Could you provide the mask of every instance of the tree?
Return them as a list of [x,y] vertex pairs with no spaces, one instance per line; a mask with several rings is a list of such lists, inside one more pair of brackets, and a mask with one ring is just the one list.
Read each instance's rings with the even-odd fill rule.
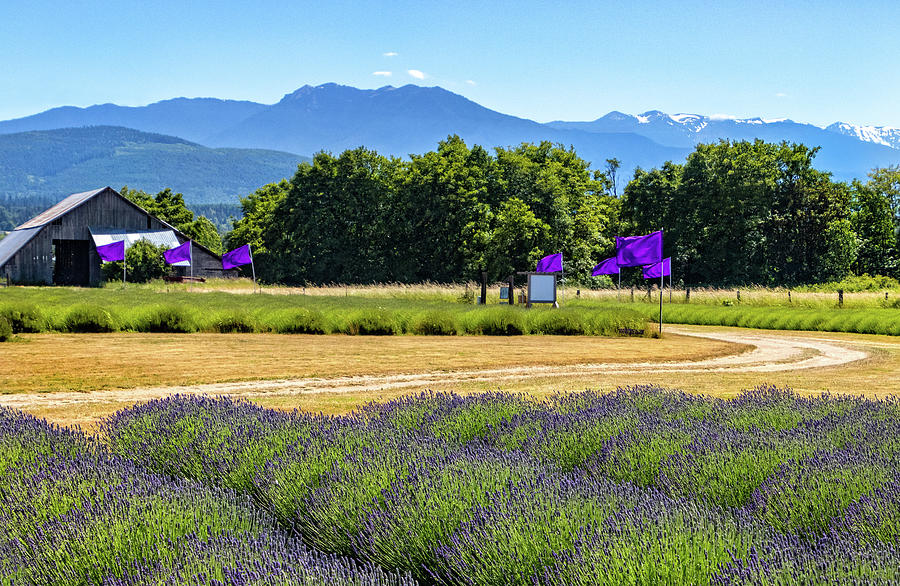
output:
[[491,280],[502,279],[518,270],[533,266],[545,253],[546,249],[541,247],[549,240],[550,227],[536,216],[526,203],[516,196],[500,204],[496,219],[496,223],[485,252],[485,267]]
[[620,167],[621,163],[617,158],[612,158],[610,159],[606,159],[606,166],[604,175],[608,183],[609,189],[613,197],[618,198],[618,192],[617,188],[618,180],[617,174]]
[[895,275],[897,267],[897,241],[894,225],[891,199],[884,191],[874,188],[871,181],[864,184],[855,180],[852,185],[851,221],[853,229],[859,241],[858,253],[853,268],[857,274]]
[[[164,246],[157,246],[146,240],[139,240],[126,249],[125,260],[127,266],[126,277],[127,282],[140,283],[162,278],[169,270],[162,253],[168,249]],[[121,279],[123,270],[121,261],[104,263],[102,268],[105,281],[115,281]]]
[[222,241],[221,236],[213,223],[203,216],[197,216],[187,207],[182,193],[174,193],[169,187],[153,196],[143,191],[130,189],[125,185],[119,193],[144,209],[152,215],[169,224],[192,240],[218,254],[222,252]]

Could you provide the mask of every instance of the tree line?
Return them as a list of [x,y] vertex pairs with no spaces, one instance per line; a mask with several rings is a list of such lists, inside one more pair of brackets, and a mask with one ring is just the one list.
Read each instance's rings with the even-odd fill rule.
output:
[[[614,236],[665,230],[665,256],[672,256],[676,280],[688,285],[791,285],[840,279],[854,273],[898,276],[898,237],[900,233],[900,167],[873,170],[868,181],[838,182],[812,166],[818,149],[799,144],[735,141],[699,145],[682,165],[671,162],[650,170],[637,169],[620,195],[616,190],[619,162],[610,158],[603,169],[594,169],[572,149],[545,142],[488,150],[451,136],[433,151],[401,160],[359,147],[336,156],[323,152],[301,165],[291,179],[267,185],[241,200],[243,215],[226,238],[229,247],[251,244],[258,274],[267,281],[287,283],[460,281],[479,278],[483,270],[492,281],[532,267],[545,254],[563,252],[568,278],[592,286],[606,281],[588,276],[593,264],[614,254]],[[640,280],[640,271],[622,272],[625,282]]]

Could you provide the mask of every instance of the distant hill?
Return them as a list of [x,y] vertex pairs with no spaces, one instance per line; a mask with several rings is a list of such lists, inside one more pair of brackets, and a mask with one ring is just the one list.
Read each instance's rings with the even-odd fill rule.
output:
[[264,184],[293,176],[298,164],[307,158],[283,152],[255,149],[213,149],[179,138],[118,127],[97,126],[0,135],[0,197],[8,199],[30,197],[39,197],[57,200],[68,194],[108,185],[118,188],[124,185],[154,193],[166,187],[183,193],[188,204],[227,202],[236,203],[238,196],[247,194]]
[[[614,111],[591,122],[558,121],[544,124],[496,112],[441,87],[401,86],[366,90],[330,83],[317,86],[304,86],[271,105],[211,98],[176,98],[137,108],[105,104],[86,108],[62,107],[19,119],[0,122],[0,133],[95,125],[113,125],[166,134],[211,147],[266,149],[311,155],[321,150],[337,153],[363,145],[386,155],[405,156],[430,150],[450,134],[458,134],[468,143],[491,147],[547,140],[572,146],[596,168],[602,168],[607,158],[617,157],[622,163],[621,175],[626,178],[636,166],[655,167],[668,160],[681,162],[698,142],[713,142],[723,138],[798,142],[821,147],[815,166],[833,173],[837,179],[862,178],[873,167],[900,163],[900,130],[886,127],[861,127],[838,122],[826,128],[786,120],[728,119],[691,114],[666,114],[656,110],[635,116]],[[193,185],[203,185],[205,169],[198,169]]]
[[0,133],[5,132],[98,124],[122,125],[144,131],[161,131],[212,147],[263,148],[311,155],[322,150],[336,153],[363,145],[384,154],[404,157],[436,148],[438,141],[457,133],[470,144],[479,144],[489,148],[546,140],[574,146],[582,157],[601,167],[607,157],[618,157],[626,168],[654,165],[668,159],[682,159],[689,149],[666,147],[635,133],[599,134],[577,130],[558,130],[536,122],[499,113],[442,88],[408,85],[398,88],[387,86],[374,90],[364,90],[330,83],[314,87],[305,86],[289,94],[273,105],[217,100],[207,98],[167,100],[139,108],[125,108],[108,104],[86,108],[58,108],[24,118],[0,122]]

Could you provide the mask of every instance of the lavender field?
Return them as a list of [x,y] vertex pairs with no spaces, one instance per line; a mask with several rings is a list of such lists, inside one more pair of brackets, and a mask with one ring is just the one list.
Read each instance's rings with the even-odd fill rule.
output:
[[104,421],[96,437],[58,428],[12,410],[0,410],[0,583],[7,584],[717,584],[896,584],[900,578],[900,401],[839,397],[803,398],[783,389],[758,388],[726,401],[641,386],[608,394],[589,392],[561,395],[542,403],[502,392],[478,395],[429,394],[368,406],[341,418],[280,412],[226,399],[175,397],[126,409]]

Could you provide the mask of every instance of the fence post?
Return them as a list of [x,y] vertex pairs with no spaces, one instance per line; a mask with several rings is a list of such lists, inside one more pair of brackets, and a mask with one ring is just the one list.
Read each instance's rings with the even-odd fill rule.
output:
[[838,303],[841,308],[842,308],[844,299],[843,300],[844,294],[844,293],[843,289],[839,289],[838,292]]
[[688,287],[687,286],[686,291],[685,303],[689,303],[690,299],[690,287]]
[[631,290],[631,300],[632,304],[634,301],[635,287],[636,286],[632,285]]
[[792,304],[791,291],[792,290],[788,289],[788,298],[789,304]]
[[737,293],[737,301],[739,304],[741,300],[740,295],[740,291],[738,288]]

